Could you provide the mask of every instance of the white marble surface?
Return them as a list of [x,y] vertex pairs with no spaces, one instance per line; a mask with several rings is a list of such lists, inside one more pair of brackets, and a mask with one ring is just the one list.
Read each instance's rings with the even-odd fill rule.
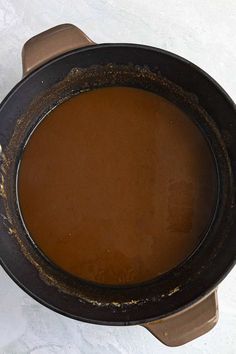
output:
[[[21,76],[21,49],[24,42],[30,37],[52,26],[62,23],[69,22],[79,26],[96,42],[135,42],[157,46],[179,54],[194,62],[210,73],[226,90],[236,102],[236,0],[228,0],[99,0],[0,0],[0,98],[2,99]],[[33,300],[14,284],[12,280],[0,268],[0,354],[140,354],[168,353],[185,354],[206,353],[213,354],[236,354],[236,268],[219,287],[219,297],[220,317],[218,325],[208,334],[180,348],[167,348],[157,341],[151,334],[141,327],[106,327],[87,324],[68,319],[49,310]]]

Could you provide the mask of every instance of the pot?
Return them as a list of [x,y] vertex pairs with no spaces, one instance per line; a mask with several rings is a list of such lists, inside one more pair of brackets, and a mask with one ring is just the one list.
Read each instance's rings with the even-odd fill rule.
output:
[[[166,345],[175,346],[183,344],[207,332],[216,324],[218,315],[216,288],[233,266],[236,259],[235,175],[236,171],[236,111],[234,103],[219,85],[208,75],[199,68],[185,59],[161,49],[135,44],[96,44],[74,25],[66,24],[55,27],[32,38],[24,46],[22,54],[23,66],[23,79],[15,86],[2,103],[0,109],[0,149],[1,153],[0,188],[0,254],[2,266],[16,283],[37,301],[55,311],[77,320],[104,325],[142,325]],[[50,109],[74,93],[98,87],[115,85],[136,87],[152,91],[162,95],[186,111],[199,127],[207,140],[214,157],[218,180],[217,205],[213,218],[203,240],[191,256],[175,268],[151,281],[142,284],[126,286],[105,286],[82,280],[62,271],[45,258],[28,236],[21,217],[17,193],[17,176],[19,163],[24,146],[31,132]]]

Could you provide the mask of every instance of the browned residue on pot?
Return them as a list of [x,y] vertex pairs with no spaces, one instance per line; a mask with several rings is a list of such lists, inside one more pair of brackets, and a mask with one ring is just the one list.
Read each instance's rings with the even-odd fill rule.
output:
[[[220,141],[223,155],[226,151],[217,129],[214,124],[205,111],[198,103],[196,96],[188,93],[162,76],[159,72],[152,72],[147,67],[143,67],[131,65],[117,65],[109,64],[104,66],[96,66],[85,69],[75,68],[60,82],[44,93],[33,101],[23,116],[19,118],[13,135],[10,142],[5,151],[1,153],[2,158],[1,175],[1,181],[0,194],[4,201],[5,209],[5,213],[2,217],[3,222],[10,236],[15,238],[23,254],[28,260],[38,271],[39,275],[47,284],[55,287],[60,291],[73,296],[77,297],[82,301],[88,302],[98,306],[108,306],[119,307],[123,306],[144,303],[146,299],[140,300],[138,297],[127,303],[114,299],[110,302],[103,303],[103,300],[90,295],[89,291],[80,289],[73,285],[69,285],[45,261],[39,254],[37,254],[28,239],[23,233],[22,225],[15,210],[11,205],[16,205],[16,197],[14,188],[15,180],[14,169],[20,144],[25,137],[26,132],[32,130],[33,117],[42,117],[54,106],[64,100],[75,91],[84,91],[99,87],[115,85],[134,86],[137,84],[158,93],[162,92],[178,103],[182,103],[201,118],[205,125],[211,128]],[[174,284],[173,280],[173,287],[167,290],[163,296],[170,296],[181,290],[182,284]],[[155,301],[160,300],[155,297]]]

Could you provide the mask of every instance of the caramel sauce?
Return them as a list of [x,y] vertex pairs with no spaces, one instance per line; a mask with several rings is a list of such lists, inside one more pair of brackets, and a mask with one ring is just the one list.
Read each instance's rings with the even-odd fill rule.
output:
[[181,262],[195,249],[208,225],[215,207],[216,175],[212,156],[207,144],[200,131],[184,112],[165,99],[153,93],[133,88],[115,87],[99,89],[77,95],[61,104],[48,114],[34,131],[25,148],[20,166],[18,183],[19,201],[24,222],[33,240],[46,256],[61,268],[81,278],[105,284],[126,284],[142,282],[153,278],[169,270]]

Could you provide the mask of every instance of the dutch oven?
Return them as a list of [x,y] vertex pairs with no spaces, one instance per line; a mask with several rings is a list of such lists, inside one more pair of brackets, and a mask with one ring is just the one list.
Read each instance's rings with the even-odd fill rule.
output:
[[[16,283],[37,301],[55,311],[77,320],[104,325],[134,325],[139,324],[145,327],[164,343],[171,346],[183,344],[203,334],[213,327],[217,321],[217,305],[216,288],[233,266],[236,258],[236,208],[235,204],[236,172],[236,112],[234,103],[221,87],[207,74],[189,61],[167,51],[143,45],[131,44],[96,44],[74,25],[65,24],[53,28],[34,37],[25,44],[22,52],[23,68],[23,78],[11,91],[3,101],[0,108],[0,149],[1,153],[0,186],[0,256],[2,266]],[[162,95],[186,111],[191,119],[196,123],[208,142],[214,157],[218,180],[216,208],[209,227],[202,241],[190,257],[170,271],[147,283],[127,286],[107,286],[96,284],[79,279],[57,268],[46,259],[27,235],[20,213],[17,191],[17,180],[18,168],[24,146],[34,128],[49,109],[76,92],[107,86],[128,86],[145,89]]]

